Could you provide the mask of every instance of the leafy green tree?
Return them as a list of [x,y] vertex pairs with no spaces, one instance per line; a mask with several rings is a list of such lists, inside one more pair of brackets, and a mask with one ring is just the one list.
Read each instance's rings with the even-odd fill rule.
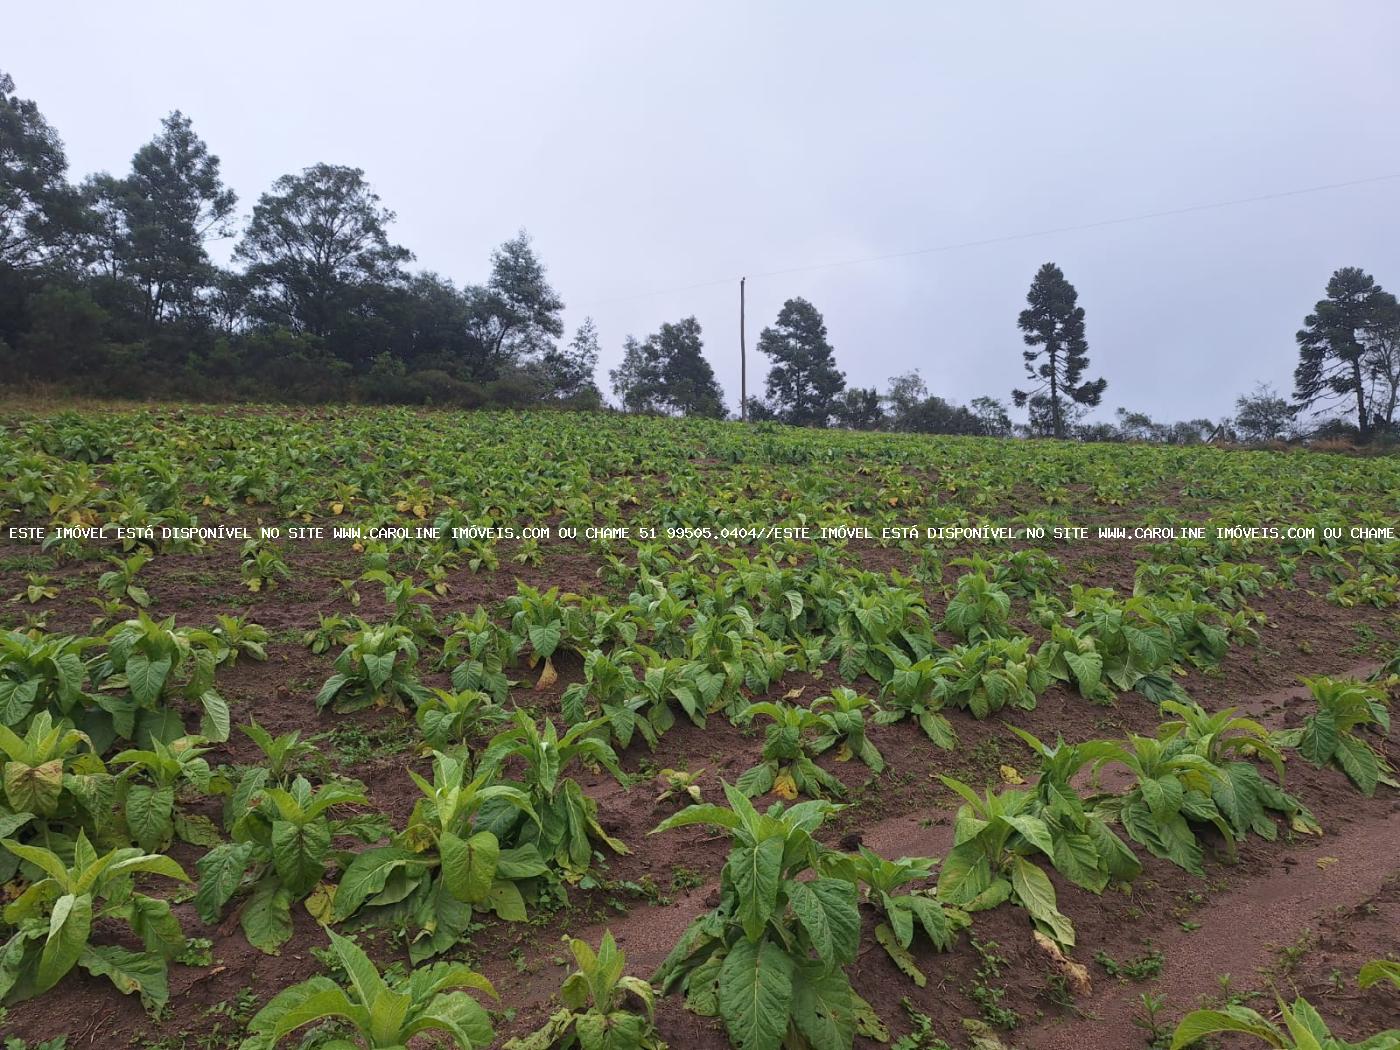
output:
[[543,354],[542,363],[554,397],[562,399],[587,398],[590,402],[601,403],[601,397],[594,380],[599,353],[599,344],[597,326],[591,317],[585,317],[567,348],[551,347]]
[[67,180],[67,158],[61,139],[32,100],[18,98],[12,77],[0,70],[0,265],[23,268],[44,264],[72,245],[81,215],[79,196]]
[[626,343],[623,362],[610,373],[613,389],[628,411],[720,418],[725,412],[721,392],[711,367],[704,357],[700,325],[693,316],[674,323],[667,323],[642,343],[629,336]]
[[874,430],[880,427],[885,418],[879,395],[873,387],[869,388],[848,387],[834,402],[833,413],[840,425],[855,430]]
[[1236,403],[1236,414],[1233,425],[1241,440],[1258,442],[1275,440],[1286,435],[1293,426],[1298,409],[1266,383],[1259,383],[1252,394],[1238,396]]
[[919,373],[916,369],[898,376],[891,377],[888,382],[888,388],[883,400],[888,412],[890,430],[908,430],[907,419],[916,407],[929,398],[929,389]]
[[523,360],[539,358],[554,348],[553,340],[562,336],[564,330],[560,315],[565,304],[547,281],[544,267],[533,250],[527,233],[523,230],[503,244],[492,254],[492,275],[484,286],[468,288],[465,293],[470,318],[469,327],[474,343],[474,353],[469,366],[470,375],[477,379],[494,379],[507,367]]
[[412,259],[411,252],[391,242],[386,231],[395,214],[379,205],[379,197],[371,190],[361,169],[318,163],[299,174],[281,176],[254,206],[251,221],[234,254],[246,263],[255,313],[260,319],[305,334],[326,338],[355,301],[354,293],[366,286],[395,283],[402,279],[401,264]]
[[[1368,376],[1387,347],[1395,346],[1398,315],[1395,297],[1376,283],[1373,277],[1356,267],[1345,267],[1335,271],[1327,285],[1327,298],[1319,300],[1296,335],[1300,356],[1295,373],[1295,399],[1306,408],[1324,400],[1354,400],[1359,436],[1364,440],[1370,437],[1375,419],[1368,400]],[[1393,412],[1393,391],[1390,403]]]
[[1064,438],[1067,434],[1065,405],[1097,406],[1106,387],[1106,379],[1080,380],[1088,363],[1083,310],[1077,303],[1077,292],[1057,265],[1047,262],[1036,273],[1027,296],[1028,307],[1019,314],[1018,324],[1030,349],[1023,352],[1027,375],[1038,383],[1030,391],[1016,390],[1012,394],[1017,408],[1031,403],[1033,418],[1038,407],[1048,416],[1050,433],[1055,437]]
[[161,132],[133,156],[131,173],[123,179],[99,178],[93,182],[106,217],[97,232],[116,271],[140,288],[144,323],[149,329],[172,313],[191,310],[202,290],[214,283],[214,269],[205,246],[208,238],[230,236],[237,195],[222,184],[219,160],[193,130],[192,120],[177,110],[163,119]]
[[1005,407],[1000,400],[987,396],[972,399],[970,409],[977,418],[982,435],[997,437],[1008,437],[1012,432],[1012,424]]
[[813,305],[803,298],[791,298],[784,303],[774,326],[764,328],[757,344],[758,351],[768,356],[773,363],[766,380],[767,400],[777,419],[787,424],[826,427],[835,413],[836,399],[845,388],[845,375],[837,369],[823,318]]

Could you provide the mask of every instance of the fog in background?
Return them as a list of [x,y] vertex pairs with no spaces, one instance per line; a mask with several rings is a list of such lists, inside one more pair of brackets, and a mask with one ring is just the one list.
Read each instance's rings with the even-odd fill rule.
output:
[[228,6],[166,3],[28,5],[7,10],[4,66],[65,138],[74,181],[97,169],[122,174],[169,110],[181,108],[216,154],[245,214],[276,177],[319,161],[359,166],[397,219],[390,232],[428,268],[462,283],[485,279],[491,249],[525,226],[576,326],[589,313],[602,331],[601,388],[625,337],[695,313],[731,407],[738,406],[737,278],[749,273],[750,393],[761,392],[766,363],[752,348],[786,297],[805,296],[823,312],[848,382],[883,387],[888,376],[918,367],[933,393],[963,402],[984,393],[1004,398],[1023,378],[1016,318],[1035,268],[1053,259],[1077,287],[1086,312],[1092,376],[1110,380],[1098,418],[1123,405],[1165,419],[1229,414],[1235,397],[1261,379],[1291,391],[1295,332],[1337,266],[1358,265],[1400,292],[1400,179],[1142,221],[853,265],[821,265],[1400,172],[1400,5],[1384,2],[1137,5],[1086,3],[966,5],[810,3],[283,3]]

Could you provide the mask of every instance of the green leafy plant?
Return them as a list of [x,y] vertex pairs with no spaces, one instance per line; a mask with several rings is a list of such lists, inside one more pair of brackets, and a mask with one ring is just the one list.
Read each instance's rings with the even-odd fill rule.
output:
[[291,579],[291,570],[275,547],[264,540],[254,537],[243,544],[240,574],[249,591],[258,592],[275,588],[280,580]]
[[689,799],[691,803],[699,804],[703,801],[698,779],[705,773],[703,769],[692,772],[666,768],[659,771],[657,779],[663,783],[664,787],[655,800],[658,804],[670,801],[678,801]]
[[507,717],[506,711],[493,701],[487,693],[472,689],[453,691],[435,688],[419,703],[415,716],[416,723],[429,749],[446,750],[463,745],[486,730],[499,726]]
[[460,1050],[485,1050],[495,1039],[489,1013],[463,989],[475,989],[496,998],[495,990],[487,979],[461,963],[443,962],[416,968],[398,981],[387,980],[354,942],[328,930],[332,950],[349,980],[344,988],[328,977],[318,976],[282,990],[250,1020],[242,1050],[270,1050],[299,1029],[317,1022],[331,1021],[349,1026],[354,1036],[320,1044],[328,1049],[405,1050],[416,1036],[429,1032],[445,1033]]
[[1317,704],[1317,711],[1305,719],[1302,728],[1279,734],[1278,739],[1285,746],[1295,747],[1306,760],[1319,768],[1330,764],[1340,769],[1366,796],[1373,795],[1379,783],[1395,788],[1400,786],[1389,766],[1358,730],[1372,729],[1388,735],[1390,722],[1384,689],[1373,684],[1319,677],[1303,679]]
[[223,648],[217,659],[219,664],[234,665],[240,655],[248,655],[252,660],[263,661],[267,659],[266,645],[269,639],[268,631],[260,625],[249,621],[244,617],[218,614],[217,625],[211,632]]
[[1124,765],[1137,782],[1129,791],[1102,799],[1097,807],[1103,814],[1116,816],[1129,836],[1154,854],[1198,875],[1203,875],[1203,852],[1191,823],[1208,823],[1214,826],[1233,852],[1237,836],[1215,802],[1215,793],[1229,782],[1226,773],[1206,756],[1190,748],[1184,739],[1161,740],[1132,734],[1126,745],[1095,761],[1096,772],[1110,762]]
[[881,773],[886,766],[883,757],[866,734],[865,711],[878,715],[878,706],[873,699],[863,696],[846,687],[838,687],[829,695],[816,698],[809,707],[826,730],[814,742],[815,750],[820,753],[837,746],[836,760],[847,761],[856,756],[875,773]]
[[167,849],[175,837],[196,845],[217,846],[221,840],[217,829],[209,819],[198,814],[182,814],[177,811],[177,795],[182,791],[203,795],[210,791],[213,774],[204,756],[208,751],[197,737],[182,737],[168,744],[153,740],[150,750],[130,749],[113,756],[112,763],[126,766],[117,776],[116,801],[132,840],[151,854]]
[[534,843],[546,861],[552,861],[571,881],[582,877],[592,865],[595,842],[621,855],[630,852],[624,844],[606,832],[598,820],[598,805],[573,778],[563,774],[575,762],[592,762],[605,768],[621,783],[627,783],[611,745],[592,734],[604,723],[599,719],[577,724],[561,737],[550,719],[543,719],[542,728],[523,711],[515,711],[514,726],[494,736],[482,756],[480,769],[493,778],[513,759],[522,768],[522,784],[537,820],[526,823],[523,812],[508,814],[521,843]]
[[1171,1050],[1181,1050],[1212,1034],[1237,1033],[1251,1036],[1277,1050],[1388,1050],[1400,1044],[1400,1029],[1393,1029],[1375,1034],[1359,1043],[1347,1042],[1334,1037],[1316,1010],[1306,999],[1299,997],[1290,1005],[1278,999],[1282,1027],[1250,1008],[1232,1004],[1217,1010],[1197,1010],[1186,1015],[1177,1025],[1170,1044]]
[[911,715],[934,745],[946,750],[954,748],[956,737],[953,728],[941,711],[943,705],[942,670],[934,657],[927,656],[915,661],[903,652],[891,648],[885,652],[893,668],[882,693],[883,705],[875,720],[877,724],[891,724]]
[[896,965],[920,987],[926,986],[927,977],[918,966],[909,950],[917,929],[922,929],[931,944],[941,952],[951,949],[958,931],[971,923],[965,911],[941,903],[930,888],[910,888],[910,884],[928,880],[937,862],[934,858],[901,858],[889,861],[861,845],[858,853],[849,857],[850,873],[854,880],[866,887],[866,898],[884,920],[876,925],[875,937]]
[[135,620],[126,621],[109,630],[107,654],[92,670],[92,678],[100,687],[94,698],[97,710],[89,709],[81,725],[101,747],[112,735],[144,745],[149,739],[172,740],[187,734],[180,715],[164,702],[172,692],[202,708],[198,734],[210,742],[226,742],[231,724],[227,702],[214,688],[214,677],[221,645],[209,631],[176,627],[174,617],[155,622],[142,611]]
[[[519,812],[533,825],[540,820],[523,788],[494,781],[490,770],[479,770],[474,777],[465,758],[438,753],[434,755],[432,783],[409,771],[421,794],[403,832],[395,836],[391,845],[371,848],[356,854],[346,867],[335,893],[331,914],[337,922],[366,909],[387,921],[397,920],[408,935],[410,958],[416,963],[453,946],[468,931],[474,909],[490,910],[506,921],[526,920],[525,900],[520,887],[548,872],[535,843],[522,843],[511,816]],[[489,807],[495,811],[495,822],[488,822],[483,811]]]
[[1030,859],[1036,852],[1053,861],[1055,850],[1051,827],[1035,813],[1036,799],[1032,792],[1008,788],[996,793],[988,790],[982,798],[964,783],[940,774],[941,781],[967,801],[956,814],[953,848],[939,870],[938,899],[968,912],[988,910],[1010,899],[1028,911],[1037,929],[1065,948],[1075,945],[1075,933],[1071,921],[1059,911],[1054,888],[1044,870]]
[[[227,903],[246,888],[251,893],[239,910],[239,922],[250,944],[267,954],[275,954],[293,933],[291,907],[294,902],[309,897],[326,874],[333,838],[348,834],[372,842],[384,833],[382,818],[368,820],[358,816],[335,818],[329,812],[336,807],[367,804],[360,789],[335,782],[315,788],[303,777],[297,777],[289,787],[269,786],[256,768],[236,785],[228,805],[230,841],[214,847],[195,864],[200,878],[194,904],[203,922],[217,923]],[[325,905],[308,903],[308,909],[322,910]]]
[[58,596],[60,589],[52,584],[52,580],[47,575],[36,573],[26,573],[25,578],[25,586],[8,600],[13,603],[25,602],[32,605]]
[[[133,891],[134,875],[145,872],[188,882],[182,867],[167,856],[147,854],[138,848],[116,849],[99,856],[81,830],[75,842],[70,864],[48,849],[5,839],[0,842],[10,853],[37,869],[42,876],[4,908],[4,920],[17,928],[0,951],[0,1000],[13,1003],[45,992],[77,965],[95,976],[107,976],[122,993],[138,992],[147,1010],[158,1011],[168,1001],[167,961],[185,950],[185,937],[167,901]],[[89,943],[97,924],[123,922],[142,943],[143,952],[114,945]]]
[[[0,784],[7,809],[0,807],[0,834],[12,835],[19,829],[34,821],[37,837],[52,848],[66,853],[72,835],[84,829],[100,840],[109,829],[109,810],[112,799],[112,780],[86,734],[68,727],[65,722],[55,725],[49,713],[44,710],[31,719],[24,738],[0,725],[0,750],[5,760],[0,767]],[[0,857],[0,877],[7,878],[14,873],[14,862]]]
[[954,595],[948,603],[942,626],[960,639],[974,643],[987,639],[1005,637],[1010,609],[1010,597],[1002,587],[979,573],[969,573],[958,578]]
[[736,786],[748,796],[753,797],[772,791],[781,798],[791,800],[803,793],[818,798],[846,793],[839,780],[817,765],[813,758],[820,750],[816,734],[830,731],[829,727],[818,714],[809,709],[787,704],[763,701],[747,705],[736,717],[736,722],[743,723],[762,715],[772,722],[766,727],[761,762],[740,776]]
[[[618,949],[611,931],[605,931],[596,954],[587,942],[574,938],[564,937],[578,966],[563,982],[560,992],[563,1009],[557,1012],[539,1029],[529,1035],[508,1041],[503,1050],[633,1050],[665,1050],[665,1045],[654,1026],[653,988],[647,982],[626,974],[626,955]],[[630,1005],[629,997],[642,1006],[640,1011]]]
[[250,772],[245,770],[241,783],[245,784],[241,791],[256,790],[269,781],[279,786],[287,787],[291,778],[305,758],[318,752],[316,744],[302,739],[299,729],[274,737],[253,719],[247,725],[239,727],[241,732],[250,739],[263,755],[263,764]]
[[780,801],[761,814],[737,786],[722,785],[729,806],[694,805],[662,822],[652,833],[698,824],[717,826],[728,832],[733,846],[721,874],[719,906],[692,922],[654,978],[664,994],[677,989],[685,993],[687,1007],[703,1016],[721,1016],[733,1043],[748,1050],[810,1047],[823,1050],[851,1047],[857,1029],[868,1025],[869,1006],[852,989],[844,968],[855,959],[861,928],[854,883],[822,873],[830,853],[811,836],[836,806],[817,799],[785,808]]
[[1077,885],[1098,894],[1111,882],[1129,883],[1141,873],[1141,866],[1137,858],[1096,808],[1086,804],[1073,784],[1073,779],[1093,762],[1116,755],[1118,745],[1111,741],[1101,740],[1069,744],[1057,737],[1055,745],[1048,745],[1026,731],[1010,725],[1011,730],[1033,750],[1041,762],[1033,790],[1034,800],[1033,810],[1050,831],[1051,850],[1050,858],[1056,869]]
[[109,599],[119,602],[128,601],[140,608],[147,608],[151,602],[150,594],[136,582],[136,575],[150,561],[151,555],[145,551],[140,551],[128,557],[110,556],[106,560],[115,567],[98,578],[98,589]]
[[80,714],[88,701],[84,688],[87,674],[81,653],[98,642],[92,638],[45,634],[35,637],[16,631],[0,631],[0,723],[23,733],[26,720],[37,710],[49,710],[57,717]]
[[1211,795],[1216,807],[1229,822],[1236,838],[1251,831],[1272,842],[1277,836],[1276,825],[1266,816],[1270,810],[1284,815],[1294,832],[1319,835],[1322,830],[1311,813],[1302,803],[1262,777],[1253,762],[1241,760],[1254,757],[1268,762],[1281,785],[1284,779],[1284,760],[1267,728],[1255,721],[1237,716],[1233,707],[1209,714],[1197,704],[1171,700],[1161,703],[1161,712],[1179,717],[1161,724],[1158,735],[1167,741],[1182,740],[1222,771],[1225,777],[1212,780]]
[[333,665],[335,673],[327,679],[315,698],[317,709],[329,706],[338,713],[348,713],[368,707],[387,704],[404,709],[404,697],[417,704],[429,694],[419,682],[415,673],[420,651],[408,626],[388,624],[376,627],[366,626],[352,634],[346,646]]

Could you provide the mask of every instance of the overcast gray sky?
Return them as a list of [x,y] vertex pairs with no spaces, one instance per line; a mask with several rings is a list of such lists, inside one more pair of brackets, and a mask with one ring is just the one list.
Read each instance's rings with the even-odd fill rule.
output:
[[[398,218],[392,232],[427,267],[464,283],[484,279],[490,250],[520,227],[528,228],[575,325],[591,313],[603,335],[602,386],[626,336],[695,313],[731,406],[738,397],[737,278],[1400,172],[1400,5],[1392,2],[1059,3],[484,3],[244,2],[221,5],[129,1],[9,5],[3,63],[64,136],[75,178],[99,169],[121,172],[171,108],[183,109],[219,157],[244,214],[277,176],[320,161],[358,165]],[[1036,267],[1053,259],[1076,286],[1086,311],[1092,370],[1109,380],[1102,417],[1121,404],[1166,419],[1229,414],[1235,396],[1263,378],[1291,390],[1295,331],[1336,267],[1357,264],[1400,291],[1400,178],[1358,187],[943,252],[749,279],[750,391],[767,370],[751,347],[786,297],[805,296],[823,312],[848,382],[882,387],[889,376],[917,366],[933,392],[962,401],[987,392],[1002,397],[1022,379],[1017,313]]]

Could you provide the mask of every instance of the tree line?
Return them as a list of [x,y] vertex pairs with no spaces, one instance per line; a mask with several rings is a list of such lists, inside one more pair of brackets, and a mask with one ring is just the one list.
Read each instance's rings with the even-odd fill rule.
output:
[[[410,270],[414,255],[389,234],[393,218],[358,168],[321,163],[276,179],[239,222],[237,194],[222,182],[220,163],[183,113],[173,111],[120,177],[103,172],[73,183],[61,138],[32,100],[19,97],[12,78],[0,71],[0,372],[15,379],[101,395],[321,401],[348,400],[475,405],[603,407],[595,376],[601,337],[589,318],[565,341],[562,302],[524,231],[492,251],[482,283],[459,286],[437,273]],[[1338,269],[1297,335],[1299,357],[1291,399],[1263,386],[1238,399],[1234,418],[1165,424],[1120,408],[1116,424],[1084,421],[1107,389],[1104,377],[1090,378],[1084,307],[1061,269],[1049,261],[1035,273],[1019,318],[1027,384],[1010,392],[1011,405],[987,395],[962,406],[930,393],[917,370],[892,378],[884,392],[846,384],[820,311],[804,298],[791,298],[759,336],[756,349],[770,363],[763,391],[744,406],[750,418],[803,426],[1108,440],[1199,441],[1219,436],[1266,441],[1305,433],[1304,414],[1343,410],[1320,430],[1363,440],[1394,433],[1400,388],[1400,305],[1371,276],[1356,268]],[[695,318],[687,316],[643,338],[626,337],[621,363],[608,374],[612,391],[624,411],[723,417],[727,411]],[[216,264],[209,246],[232,239],[231,266]],[[1012,424],[1010,406],[1026,410],[1025,421]]]

